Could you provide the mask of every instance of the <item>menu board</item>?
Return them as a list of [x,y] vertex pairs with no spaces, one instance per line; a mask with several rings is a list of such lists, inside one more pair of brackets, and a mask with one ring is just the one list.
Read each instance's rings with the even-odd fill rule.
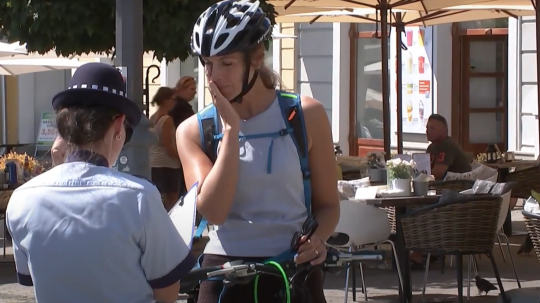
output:
[[412,158],[415,162],[416,164],[416,168],[419,172],[420,173],[425,174],[429,176],[431,175],[431,157],[429,153],[414,153],[413,155],[412,153]]
[[425,133],[425,129],[427,120],[432,113],[433,96],[432,65],[431,67],[432,49],[432,27],[427,28],[415,26],[411,26],[405,28],[405,36],[402,40],[407,49],[402,49],[402,98],[402,107],[403,133]]
[[45,112],[41,114],[40,126],[38,132],[37,145],[42,146],[47,146],[51,147],[58,136],[58,132],[55,125],[56,117],[55,113],[49,113]]

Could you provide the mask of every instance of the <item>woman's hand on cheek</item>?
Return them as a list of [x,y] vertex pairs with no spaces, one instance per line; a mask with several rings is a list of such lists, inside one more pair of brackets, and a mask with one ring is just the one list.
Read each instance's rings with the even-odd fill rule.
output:
[[327,251],[326,246],[322,240],[318,237],[313,234],[309,240],[304,237],[300,240],[304,243],[299,247],[295,261],[298,264],[302,264],[308,262],[312,265],[316,265],[320,264],[325,261],[327,255]]
[[236,111],[230,103],[230,101],[223,96],[213,81],[209,81],[209,89],[212,96],[214,105],[217,109],[223,125],[223,130],[227,130],[231,129],[238,130],[240,126],[240,119]]

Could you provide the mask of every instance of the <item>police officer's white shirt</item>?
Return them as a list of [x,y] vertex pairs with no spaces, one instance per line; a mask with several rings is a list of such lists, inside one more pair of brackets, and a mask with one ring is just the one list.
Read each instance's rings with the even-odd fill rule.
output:
[[24,184],[13,193],[7,209],[7,225],[12,236],[15,260],[20,285],[34,286],[38,303],[128,303],[145,303],[154,302],[152,288],[161,288],[172,285],[193,268],[195,260],[178,234],[162,204],[157,188],[146,180],[104,167],[82,162],[73,162],[60,165]]

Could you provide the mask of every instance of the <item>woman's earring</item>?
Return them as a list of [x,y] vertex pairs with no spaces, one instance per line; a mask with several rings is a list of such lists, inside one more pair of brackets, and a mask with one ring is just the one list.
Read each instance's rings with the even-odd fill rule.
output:
[[115,138],[116,140],[120,140],[121,138],[121,136],[120,135],[116,135]]

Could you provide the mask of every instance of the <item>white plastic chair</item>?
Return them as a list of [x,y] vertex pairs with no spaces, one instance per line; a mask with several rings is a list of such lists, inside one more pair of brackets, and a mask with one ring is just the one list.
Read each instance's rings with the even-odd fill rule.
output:
[[[391,244],[393,254],[396,264],[400,286],[402,285],[402,278],[394,243],[389,238],[391,234],[391,229],[387,214],[385,210],[373,206],[360,203],[353,200],[342,200],[340,204],[341,206],[341,213],[339,222],[336,228],[335,232],[344,234],[348,236],[349,240],[346,244],[335,248],[343,250],[354,251],[357,247],[376,246],[385,243]],[[347,303],[350,271],[355,264],[351,264],[347,269],[345,285],[345,297],[344,302]],[[366,301],[368,300],[363,271],[362,264],[359,263],[363,293]]]

